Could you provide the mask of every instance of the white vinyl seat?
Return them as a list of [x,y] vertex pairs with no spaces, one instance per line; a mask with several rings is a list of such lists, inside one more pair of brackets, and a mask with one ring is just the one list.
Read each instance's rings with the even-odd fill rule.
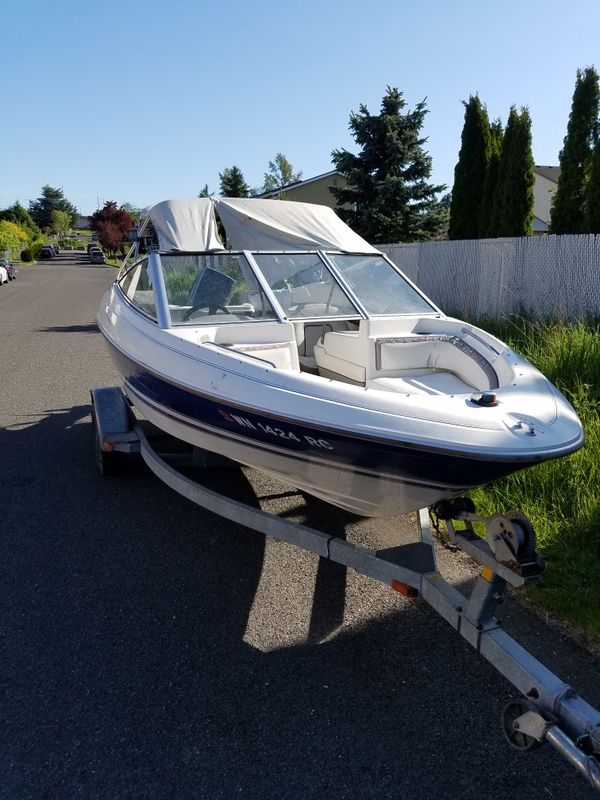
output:
[[320,376],[345,380],[352,383],[364,384],[366,379],[366,361],[363,357],[362,341],[358,332],[340,331],[326,332],[321,340],[314,345],[314,355]]

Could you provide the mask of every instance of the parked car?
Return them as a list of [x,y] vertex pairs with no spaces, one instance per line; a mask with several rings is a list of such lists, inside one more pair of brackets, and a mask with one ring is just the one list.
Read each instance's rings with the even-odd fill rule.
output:
[[5,267],[0,265],[0,286],[5,283],[8,283],[8,276],[7,271]]
[[6,269],[8,277],[8,281],[12,281],[12,280],[16,279],[16,269],[14,265],[9,262],[7,258],[3,257],[4,258],[0,258],[0,265]]
[[51,245],[45,245],[40,250],[38,258],[41,260],[52,260],[55,256],[55,251]]
[[105,258],[104,254],[101,249],[97,248],[92,248],[89,253],[90,263],[95,264],[105,264]]
[[52,244],[54,245],[51,245],[54,251],[55,255],[59,255],[59,249],[58,245]]

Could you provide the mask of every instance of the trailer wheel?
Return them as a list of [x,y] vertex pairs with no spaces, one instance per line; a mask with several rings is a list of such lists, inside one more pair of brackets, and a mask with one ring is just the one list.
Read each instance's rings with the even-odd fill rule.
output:
[[505,736],[509,743],[513,748],[523,752],[533,750],[541,746],[542,742],[518,730],[514,725],[516,720],[528,711],[538,711],[536,705],[525,698],[509,702],[504,708],[502,716],[502,723]]

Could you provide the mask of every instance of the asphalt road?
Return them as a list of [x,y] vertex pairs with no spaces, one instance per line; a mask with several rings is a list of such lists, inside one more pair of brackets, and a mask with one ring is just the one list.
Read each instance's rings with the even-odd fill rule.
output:
[[[549,746],[523,756],[506,746],[499,725],[500,710],[514,693],[509,685],[421,601],[406,601],[386,587],[286,545],[232,525],[184,500],[146,472],[103,480],[94,469],[89,387],[115,384],[117,378],[94,322],[95,310],[115,271],[69,257],[20,270],[16,281],[0,289],[0,800],[191,800],[241,797],[274,800],[397,798],[592,800],[592,792]],[[312,503],[255,472],[234,469],[218,473],[209,479],[246,500],[336,532],[347,526],[349,539],[379,547],[414,533],[410,520],[357,521],[320,503]],[[599,662],[540,618],[508,601],[505,616],[507,630],[595,705],[600,704]],[[460,584],[470,576],[467,560],[441,552],[445,572]]]

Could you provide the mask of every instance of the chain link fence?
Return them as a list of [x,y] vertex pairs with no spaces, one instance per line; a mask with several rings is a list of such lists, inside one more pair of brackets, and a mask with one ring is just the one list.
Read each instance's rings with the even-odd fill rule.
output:
[[476,240],[442,241],[420,243],[380,245],[381,250],[444,311],[458,315],[500,317],[513,313],[522,313],[534,319],[558,317],[571,321],[600,315],[600,235],[591,234]]

